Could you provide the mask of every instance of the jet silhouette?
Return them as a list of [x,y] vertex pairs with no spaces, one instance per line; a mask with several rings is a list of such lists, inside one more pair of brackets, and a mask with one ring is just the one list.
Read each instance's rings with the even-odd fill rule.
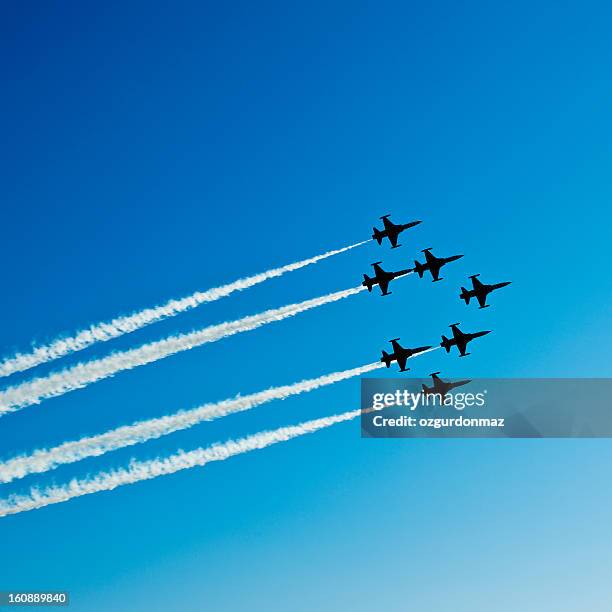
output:
[[389,295],[392,293],[387,291],[389,283],[394,279],[412,272],[410,269],[401,270],[396,272],[386,272],[378,265],[382,262],[377,262],[370,264],[374,267],[375,276],[371,278],[364,274],[364,280],[361,284],[366,287],[370,293],[374,285],[378,284],[381,290],[381,296]]
[[424,394],[439,394],[443,401],[448,392],[453,389],[471,382],[471,380],[462,380],[454,382],[446,381],[442,380],[438,375],[441,372],[435,372],[429,375],[432,377],[432,387],[427,387],[424,383],[422,386],[422,390]]
[[452,346],[457,346],[461,357],[471,354],[466,352],[467,344],[476,338],[489,334],[491,330],[483,331],[472,333],[464,333],[458,328],[459,323],[450,325],[453,333],[453,338],[450,339],[442,335],[442,341],[439,346],[443,346],[448,354]]
[[393,248],[400,246],[397,242],[400,233],[421,223],[421,221],[415,221],[405,224],[394,224],[389,218],[390,214],[380,217],[383,222],[384,228],[383,230],[379,230],[375,227],[373,227],[373,232],[372,239],[375,239],[379,245],[382,244],[383,238],[387,237]]
[[422,278],[425,271],[430,270],[432,277],[432,283],[443,279],[439,277],[440,269],[446,264],[459,259],[464,255],[456,255],[444,258],[435,257],[431,252],[431,248],[427,248],[422,251],[425,256],[426,262],[422,264],[415,260],[415,266],[414,271],[418,273],[419,277]]
[[459,297],[465,301],[466,305],[469,304],[471,298],[475,297],[479,303],[479,307],[480,309],[488,307],[486,303],[486,299],[489,293],[509,285],[511,281],[494,284],[487,284],[483,283],[476,278],[481,275],[477,274],[469,277],[471,279],[473,287],[470,291],[464,287],[460,287],[462,291]]
[[393,353],[389,354],[383,350],[382,355],[381,362],[385,364],[388,369],[393,361],[397,361],[399,367],[401,372],[407,371],[411,368],[406,368],[406,362],[412,356],[432,348],[431,346],[425,346],[413,348],[403,348],[398,342],[399,338],[389,340],[393,347]]

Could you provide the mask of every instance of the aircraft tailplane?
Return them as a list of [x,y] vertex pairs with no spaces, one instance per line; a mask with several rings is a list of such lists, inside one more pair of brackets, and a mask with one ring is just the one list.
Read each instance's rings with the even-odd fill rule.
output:
[[465,301],[466,305],[469,304],[471,296],[470,295],[465,287],[461,287],[462,293],[461,291],[460,298]]
[[380,231],[375,227],[373,227],[373,233],[372,238],[376,240],[380,246],[382,243],[383,237],[384,237],[381,231]]
[[450,346],[450,341],[446,336],[442,335],[442,340],[441,347],[442,345],[445,349],[447,353],[450,353],[451,345]]
[[383,350],[382,353],[382,358],[381,360],[384,364],[385,362],[386,367],[389,368],[391,364],[391,357],[387,352]]
[[414,263],[415,263],[415,267],[414,270],[419,276],[421,279],[423,276],[424,270],[425,270],[422,264],[415,260]]

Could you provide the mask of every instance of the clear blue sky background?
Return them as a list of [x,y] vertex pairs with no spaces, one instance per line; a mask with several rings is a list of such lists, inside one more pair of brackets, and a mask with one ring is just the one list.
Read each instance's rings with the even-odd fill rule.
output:
[[[4,2],[0,22],[3,92],[0,98],[3,294],[0,305],[2,355],[125,313],[369,237],[378,215],[424,220],[395,251],[370,245],[37,370],[41,375],[71,362],[355,285],[372,260],[403,268],[425,246],[440,254],[465,253],[465,258],[445,270],[443,284],[404,278],[387,299],[365,294],[126,373],[0,420],[0,455],[4,457],[202,403],[374,361],[390,336],[414,345],[435,342],[450,322],[494,330],[463,360],[438,352],[415,359],[413,372],[420,376],[439,369],[447,376],[610,376],[610,266],[612,120],[610,5],[604,2],[519,2],[463,2],[154,3]],[[75,610],[310,610],[314,609],[543,610],[610,610],[610,441],[362,440],[356,421],[305,438],[206,467],[0,520],[0,589],[69,589]],[[146,458],[358,407],[359,380],[176,433],[156,442],[2,487],[2,495]],[[457,294],[467,275],[479,272],[485,281],[514,280],[513,286],[492,296],[492,309],[465,308]]]

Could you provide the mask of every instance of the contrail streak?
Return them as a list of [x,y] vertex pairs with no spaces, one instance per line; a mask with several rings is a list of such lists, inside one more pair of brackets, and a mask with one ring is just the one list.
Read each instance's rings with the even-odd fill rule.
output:
[[74,479],[67,483],[41,489],[33,487],[27,495],[11,495],[4,499],[0,499],[0,517],[36,509],[49,505],[64,502],[74,498],[94,493],[111,490],[118,487],[156,478],[183,470],[202,466],[212,462],[225,460],[233,456],[257,450],[329,427],[335,424],[354,419],[362,413],[360,409],[308,421],[301,424],[258,433],[247,437],[216,444],[207,448],[201,448],[187,452],[181,451],[167,457],[144,461],[131,460],[128,467],[110,471],[103,471],[94,476],[80,480]]
[[377,362],[368,365],[324,375],[313,379],[308,379],[289,385],[275,387],[252,394],[207,404],[188,410],[180,411],[171,415],[139,422],[112,430],[102,434],[64,443],[54,448],[36,450],[30,455],[16,457],[0,464],[0,483],[7,483],[34,473],[41,473],[52,469],[60,465],[72,463],[90,457],[99,456],[108,452],[161,437],[177,431],[189,428],[202,422],[216,419],[231,414],[248,410],[276,399],[285,399],[292,396],[307,392],[373,371],[385,365]]
[[214,288],[179,299],[173,299],[160,306],[145,309],[129,315],[116,318],[109,322],[98,323],[69,337],[57,339],[46,345],[38,347],[28,353],[19,353],[0,361],[0,377],[26,370],[84,349],[98,342],[104,342],[139,329],[150,324],[178,314],[207,302],[215,301],[268,280],[299,269],[362,245],[370,240],[366,240],[349,246],[327,252],[314,257],[269,270],[258,274],[240,279],[229,284]]
[[145,365],[174,354],[242,332],[252,330],[269,323],[282,320],[313,308],[349,297],[366,289],[360,286],[274,309],[269,310],[237,320],[214,325],[190,333],[173,336],[126,351],[114,353],[106,357],[81,363],[61,371],[10,387],[0,392],[0,416],[40,402],[44,400],[70,392],[111,376],[121,371]]
[[[77,462],[89,457],[99,456],[118,449],[138,444],[189,428],[202,422],[216,419],[230,414],[248,410],[277,399],[284,399],[361,375],[383,367],[384,363],[377,362],[363,366],[324,375],[292,384],[272,388],[252,394],[207,404],[188,410],[180,411],[174,414],[158,418],[137,422],[131,425],[120,427],[102,434],[64,443],[53,448],[36,450],[32,454],[18,456],[0,463],[0,483],[7,483],[33,474],[46,472],[62,465]],[[441,347],[434,347],[420,354],[436,350]]]

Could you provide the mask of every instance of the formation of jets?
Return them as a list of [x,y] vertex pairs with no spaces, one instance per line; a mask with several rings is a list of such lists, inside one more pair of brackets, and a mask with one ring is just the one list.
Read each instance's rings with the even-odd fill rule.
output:
[[[414,261],[414,268],[408,268],[395,271],[385,271],[381,266],[382,261],[371,263],[375,274],[371,277],[364,273],[362,285],[372,292],[373,287],[378,285],[383,296],[392,294],[388,290],[390,282],[399,277],[415,272],[421,279],[428,270],[434,282],[441,281],[440,271],[447,264],[462,258],[464,254],[458,254],[445,257],[435,257],[430,246],[422,250],[425,262]],[[509,285],[510,281],[491,284],[484,283],[478,280],[479,274],[470,276],[472,289],[461,288],[460,298],[469,306],[471,298],[475,298],[480,309],[488,307],[487,296],[494,291]],[[472,340],[490,334],[491,330],[472,332],[462,332],[458,323],[451,324],[452,338],[442,335],[440,345],[449,354],[452,347],[456,346],[460,357],[468,356],[467,347]],[[398,242],[399,235],[406,230],[419,225],[422,221],[413,221],[403,224],[394,224],[388,214],[381,217],[383,229],[373,228],[372,239],[381,245],[386,237],[393,249],[401,246]],[[410,370],[406,366],[408,358],[433,348],[429,345],[412,348],[404,348],[399,343],[399,337],[389,341],[394,351],[390,353],[383,350],[381,361],[388,369],[393,362],[397,362],[400,371],[404,372]],[[423,386],[423,392],[440,394],[444,396],[452,389],[467,384],[470,380],[446,382],[439,377],[440,371],[430,374],[433,382],[432,387]]]

